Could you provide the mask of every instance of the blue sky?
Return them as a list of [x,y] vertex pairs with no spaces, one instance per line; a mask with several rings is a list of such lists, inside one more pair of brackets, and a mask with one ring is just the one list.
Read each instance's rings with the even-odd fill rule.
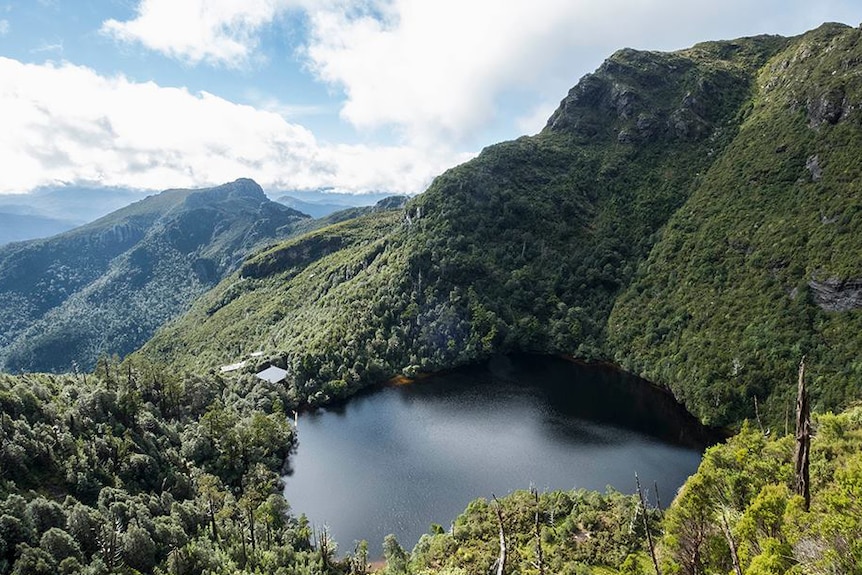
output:
[[700,41],[764,33],[794,35],[831,20],[858,26],[862,16],[858,0],[759,0],[702,0],[259,0],[0,0],[0,164],[3,168],[0,193],[25,192],[40,186],[63,184],[101,185],[151,189],[212,185],[242,177],[253,177],[269,191],[328,187],[347,192],[420,192],[436,175],[495,142],[537,132],[569,88],[617,48],[676,50]]

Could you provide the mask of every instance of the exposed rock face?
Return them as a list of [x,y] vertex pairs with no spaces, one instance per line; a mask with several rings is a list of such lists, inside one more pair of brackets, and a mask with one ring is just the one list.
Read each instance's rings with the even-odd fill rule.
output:
[[816,182],[821,180],[822,176],[822,169],[820,165],[820,160],[818,155],[813,155],[807,159],[805,167],[810,173],[812,181]]
[[292,245],[283,247],[274,251],[262,254],[258,257],[247,261],[241,266],[241,277],[246,278],[253,278],[260,279],[293,268],[302,268],[313,262],[339,250],[343,245],[341,236],[318,236],[314,235],[303,239]]
[[[638,144],[665,141],[699,141],[710,136],[718,126],[727,121],[726,111],[736,107],[750,80],[739,67],[703,65],[703,53],[722,50],[717,44],[689,52],[664,54],[623,49],[617,52],[594,73],[586,75],[569,93],[547,123],[546,131],[568,133],[583,139],[615,135],[619,144]],[[721,54],[714,54],[710,58],[721,58]]]
[[833,278],[822,281],[811,280],[808,284],[815,302],[821,309],[831,312],[843,312],[862,308],[862,279],[853,279],[841,280]]
[[816,127],[826,124],[834,125],[845,115],[848,105],[843,89],[838,88],[830,91],[810,100],[808,106],[809,123],[811,127]]

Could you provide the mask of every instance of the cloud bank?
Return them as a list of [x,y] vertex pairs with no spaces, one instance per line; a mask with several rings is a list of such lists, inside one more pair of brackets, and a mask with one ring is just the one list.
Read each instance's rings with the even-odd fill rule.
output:
[[31,65],[0,57],[0,77],[5,78],[0,91],[0,154],[7,168],[0,183],[0,192],[21,192],[46,184],[81,183],[156,189],[217,184],[243,176],[252,177],[269,189],[312,188],[326,185],[349,191],[387,190],[403,192],[419,192],[433,176],[460,159],[449,150],[419,150],[406,146],[327,145],[319,143],[311,132],[300,125],[289,123],[279,114],[234,103],[205,92],[194,94],[185,89],[133,82],[123,76],[103,77],[89,68],[67,64]]
[[298,58],[309,74],[341,96],[339,115],[370,145],[321,144],[309,130],[291,121],[290,106],[260,101],[256,107],[242,106],[209,93],[133,82],[122,76],[107,77],[73,63],[32,65],[0,59],[1,156],[14,166],[0,185],[0,192],[28,190],[37,185],[61,182],[91,182],[149,188],[207,185],[250,175],[267,187],[292,188],[332,186],[347,190],[421,191],[434,175],[470,156],[489,131],[509,137],[538,131],[570,86],[616,48],[674,49],[703,40],[769,32],[798,33],[829,19],[851,21],[858,16],[857,0],[784,0],[696,2],[685,0],[352,0],[140,0],[131,19],[103,21],[100,32],[116,41],[163,54],[187,64],[240,69],[266,60],[259,42],[266,28],[289,14],[303,23]]

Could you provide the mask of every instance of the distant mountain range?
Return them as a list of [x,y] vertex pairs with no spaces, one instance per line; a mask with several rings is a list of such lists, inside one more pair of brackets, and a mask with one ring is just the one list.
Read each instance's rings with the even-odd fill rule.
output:
[[292,234],[295,227],[310,220],[308,216],[268,199],[260,187],[249,179],[203,190],[170,190],[145,198],[82,227],[48,238],[0,246],[0,364],[7,371],[67,371],[73,368],[91,369],[101,353],[125,355],[145,342],[160,325],[186,309],[193,300],[235,269],[249,252]]
[[0,195],[0,245],[9,242],[50,236],[84,224],[117,210],[145,197],[148,193],[138,190],[113,187],[92,187],[67,185],[38,188],[30,193]]
[[24,214],[0,211],[0,245],[11,242],[51,236],[73,228],[84,223],[70,220],[52,218],[47,216]]
[[276,201],[316,218],[321,218],[336,212],[353,208],[371,206],[389,195],[384,193],[356,194],[339,193],[325,189],[311,191],[296,191],[276,196]]
[[794,407],[796,366],[806,354],[814,404],[826,410],[858,398],[862,389],[862,195],[862,30],[828,23],[797,38],[765,36],[702,44],[673,53],[620,50],[573,87],[540,134],[488,147],[477,158],[447,172],[399,212],[376,212],[310,233],[254,255],[143,348],[142,355],[183,367],[207,370],[263,349],[268,360],[287,368],[290,394],[311,404],[325,402],[394,375],[444,369],[514,351],[542,352],[612,362],[669,388],[700,420],[719,426],[757,415],[778,425]]

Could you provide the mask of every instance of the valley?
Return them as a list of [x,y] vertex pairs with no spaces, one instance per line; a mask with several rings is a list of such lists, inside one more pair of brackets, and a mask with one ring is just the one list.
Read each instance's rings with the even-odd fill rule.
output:
[[[365,574],[378,567],[387,575],[570,574],[714,573],[759,574],[855,572],[862,563],[862,414],[860,410],[862,239],[859,184],[862,179],[862,29],[826,23],[798,37],[760,36],[704,43],[674,53],[621,49],[571,89],[540,133],[487,147],[477,157],[442,174],[419,196],[391,198],[314,218],[269,199],[255,181],[243,178],[211,189],[166,190],[59,235],[0,246],[0,460],[0,573],[192,573]],[[810,504],[797,493],[795,414],[799,365],[804,357],[813,413]],[[362,491],[354,482],[377,480],[350,469],[324,468],[348,481],[336,489],[304,469],[339,456],[337,449],[354,450],[355,464],[391,474],[408,495]],[[397,452],[436,441],[437,456],[418,480],[397,466],[406,454],[378,463],[365,451],[378,439]],[[565,462],[553,480],[530,474],[455,488],[444,472],[461,458],[496,480],[518,465],[546,469]],[[387,517],[364,543],[356,530],[332,540],[342,525],[376,521],[362,504],[387,499],[413,522],[395,538]],[[502,436],[522,440],[533,432],[556,436],[554,448],[516,443],[508,452],[493,451]],[[430,526],[417,509],[430,493],[455,504]],[[572,366],[621,378],[597,377],[592,392],[584,393]],[[631,484],[633,467],[642,468],[647,495],[642,500]],[[268,382],[255,374],[275,365],[285,379]],[[733,436],[719,444],[706,428],[731,429]],[[618,469],[610,477],[589,471],[597,457],[603,470]],[[349,434],[314,436],[315,425]],[[328,506],[324,518],[311,511],[316,500]],[[664,506],[648,488],[658,482]],[[379,389],[384,381],[410,384]]]

